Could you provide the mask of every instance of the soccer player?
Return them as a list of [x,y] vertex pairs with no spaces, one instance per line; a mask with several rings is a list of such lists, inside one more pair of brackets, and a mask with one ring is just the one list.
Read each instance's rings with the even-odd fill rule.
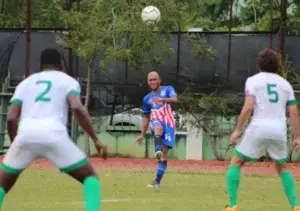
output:
[[40,67],[42,71],[34,74],[24,80],[18,85],[10,103],[7,116],[7,126],[9,136],[12,143],[4,159],[0,169],[0,207],[2,207],[2,203],[5,196],[15,183],[18,177],[25,168],[32,162],[40,157],[44,157],[52,161],[61,171],[66,173],[84,185],[83,192],[86,207],[85,211],[96,211],[100,210],[101,198],[100,182],[96,173],[85,154],[74,144],[70,138],[66,127],[68,111],[68,104],[70,104],[79,125],[86,131],[93,141],[98,152],[102,151],[102,155],[105,159],[107,155],[107,147],[99,141],[93,129],[92,123],[89,114],[80,101],[80,85],[76,80],[61,71],[61,58],[59,52],[54,49],[46,49],[41,53],[40,60]]
[[172,86],[161,86],[161,79],[158,73],[153,71],[148,74],[147,81],[150,88],[152,91],[143,98],[143,103],[142,108],[143,116],[141,134],[137,139],[137,143],[141,144],[144,138],[146,132],[150,122],[150,127],[151,131],[154,135],[155,151],[156,157],[158,160],[157,167],[157,171],[155,180],[150,184],[146,187],[153,188],[159,187],[159,186],[167,167],[167,157],[169,149],[173,148],[175,143],[175,130],[176,126],[175,119],[173,113],[172,104],[178,103],[177,94]]
[[300,211],[294,180],[292,175],[286,168],[285,163],[288,153],[287,141],[286,108],[288,110],[293,130],[294,140],[294,146],[299,149],[300,139],[300,123],[297,106],[297,102],[295,98],[293,89],[289,82],[288,82],[280,76],[281,63],[275,51],[267,48],[258,53],[256,60],[259,68],[261,72],[247,79],[245,87],[245,102],[239,117],[235,131],[231,134],[230,141],[232,144],[236,144],[238,139],[242,133],[242,129],[253,111],[252,119],[243,136],[235,149],[235,155],[232,159],[227,174],[227,189],[230,201],[223,211],[238,211],[237,200],[240,181],[241,168],[246,161],[257,161],[267,151],[269,155],[275,162],[275,167],[278,174],[280,176],[285,193],[294,211]]

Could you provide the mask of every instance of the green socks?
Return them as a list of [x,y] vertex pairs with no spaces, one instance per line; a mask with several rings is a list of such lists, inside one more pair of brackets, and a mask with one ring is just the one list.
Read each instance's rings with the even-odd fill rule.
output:
[[3,202],[5,195],[6,194],[4,189],[2,188],[0,188],[0,210],[1,210]]
[[[227,189],[229,196],[230,201],[229,204],[230,207],[237,205],[238,189],[239,189],[240,179],[240,167],[236,166],[230,166],[228,170],[226,178],[227,180]],[[280,176],[284,189],[286,195],[290,203],[293,208],[297,206],[299,206],[295,185],[293,177],[290,172],[286,171],[280,175]]]
[[293,208],[299,205],[298,203],[297,194],[293,177],[290,172],[286,171],[284,171],[280,176],[284,189],[286,195],[289,201]]
[[99,211],[100,209],[100,207],[102,196],[100,188],[101,188],[100,181],[95,177],[89,177],[84,180],[84,196],[86,211]]
[[240,181],[240,167],[236,166],[229,166],[229,167],[226,178],[227,182],[227,191],[229,195],[230,203],[229,201],[229,206],[232,207],[236,205],[237,205],[238,189],[239,189]]
[[[89,177],[84,180],[84,191],[83,191],[86,209],[86,211],[99,211],[102,197],[100,188],[100,181],[95,177]],[[4,189],[2,188],[0,188],[0,210],[1,210],[3,202],[5,195],[6,194]]]

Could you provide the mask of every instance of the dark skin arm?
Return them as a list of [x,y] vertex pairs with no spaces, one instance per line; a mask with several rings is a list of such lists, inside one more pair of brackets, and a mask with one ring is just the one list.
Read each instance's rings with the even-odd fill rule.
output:
[[242,130],[244,126],[248,120],[253,110],[255,103],[255,98],[252,96],[246,96],[245,99],[244,105],[239,117],[237,125],[235,131],[231,134],[230,139],[231,144],[236,144],[237,139],[241,136]]
[[148,128],[149,127],[150,117],[149,115],[144,115],[142,119],[142,123],[141,134],[143,137],[145,135]]
[[79,97],[74,95],[72,95],[68,97],[68,99],[69,103],[74,114],[76,120],[83,130],[90,136],[94,143],[96,148],[100,154],[101,150],[103,150],[102,155],[104,159],[106,159],[108,151],[107,150],[107,146],[102,143],[97,137],[92,124],[91,118],[88,112],[85,108],[81,102]]
[[143,140],[149,126],[150,119],[150,115],[143,115],[142,120],[142,122],[141,135],[137,138],[136,143],[141,144],[142,144]]
[[300,139],[300,122],[298,110],[297,105],[289,105],[288,107],[288,111],[290,115],[291,123],[293,130],[293,135],[295,139]]
[[10,138],[11,142],[12,143],[17,135],[19,119],[21,112],[22,106],[18,104],[11,104],[8,109],[7,118],[7,126],[8,134]]
[[253,110],[255,103],[255,98],[251,96],[246,96],[243,108],[241,112],[239,117],[238,122],[236,129],[240,131],[242,130],[245,124],[248,120]]
[[300,149],[300,130],[299,132],[300,126],[300,121],[299,114],[298,110],[297,105],[289,105],[288,107],[288,111],[290,115],[290,118],[293,131],[294,140],[293,145],[296,149],[298,152]]
[[173,97],[171,98],[155,98],[153,99],[153,103],[157,104],[164,103],[170,104],[174,104],[178,103],[178,99],[177,97]]

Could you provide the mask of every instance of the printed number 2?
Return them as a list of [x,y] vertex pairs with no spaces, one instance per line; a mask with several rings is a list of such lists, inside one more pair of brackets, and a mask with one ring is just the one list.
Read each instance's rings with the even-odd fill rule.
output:
[[45,85],[45,87],[44,91],[39,94],[35,99],[35,102],[49,102],[52,100],[48,97],[45,96],[49,93],[49,92],[52,86],[52,82],[48,80],[38,80],[40,81],[36,81],[36,85]]
[[273,103],[277,103],[279,99],[279,96],[277,91],[276,90],[276,86],[278,85],[274,84],[267,84],[267,90],[269,97],[270,95],[269,102]]

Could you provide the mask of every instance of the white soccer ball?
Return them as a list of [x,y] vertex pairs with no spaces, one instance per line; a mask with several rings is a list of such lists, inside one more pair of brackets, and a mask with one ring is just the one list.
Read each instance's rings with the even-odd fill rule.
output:
[[154,6],[149,6],[145,7],[142,11],[141,16],[143,21],[147,24],[155,24],[159,22],[160,18],[160,12],[158,8]]

